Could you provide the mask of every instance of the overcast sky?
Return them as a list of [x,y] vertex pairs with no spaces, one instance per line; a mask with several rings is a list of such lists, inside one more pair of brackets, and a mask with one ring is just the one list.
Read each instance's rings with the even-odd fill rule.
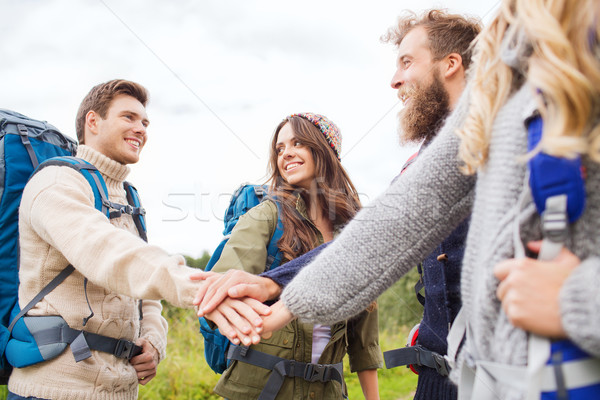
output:
[[0,65],[0,107],[12,109],[38,119],[47,120],[68,135],[75,138],[74,119],[79,103],[93,85],[115,78],[131,79],[148,87],[151,97],[147,110],[150,119],[149,140],[129,178],[140,191],[147,212],[150,242],[168,250],[197,257],[205,250],[211,252],[221,239],[222,217],[232,192],[243,182],[261,183],[265,182],[268,150],[274,128],[287,114],[309,111],[326,115],[338,125],[343,133],[342,161],[366,204],[384,190],[414,149],[399,147],[396,130],[396,114],[401,106],[389,83],[395,67],[395,49],[379,40],[403,9],[419,11],[436,6],[482,18],[488,23],[498,8],[499,0],[395,1],[286,1],[122,0],[0,0],[0,11],[4,17],[0,29],[2,61]]

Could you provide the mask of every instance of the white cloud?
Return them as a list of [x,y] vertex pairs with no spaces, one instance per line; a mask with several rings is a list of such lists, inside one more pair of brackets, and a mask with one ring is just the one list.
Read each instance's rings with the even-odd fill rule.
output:
[[[119,76],[145,84],[152,96],[148,111],[151,120],[150,139],[139,164],[133,167],[131,178],[141,192],[148,214],[151,241],[168,250],[198,256],[204,249],[211,251],[221,239],[222,219],[228,196],[242,182],[263,182],[265,175],[269,142],[274,128],[287,113],[313,111],[325,114],[340,126],[344,135],[343,162],[366,202],[384,190],[413,149],[401,149],[397,142],[395,115],[398,109],[395,92],[388,88],[394,64],[394,50],[378,40],[405,7],[417,10],[440,5],[430,1],[305,1],[298,4],[278,1],[236,1],[80,0],[28,0],[2,2],[3,15],[20,15],[0,23],[2,49],[0,105],[50,122],[66,133],[74,137],[74,118],[81,99],[93,85]],[[476,3],[450,0],[442,4],[452,11],[484,16],[498,1],[486,0]]]

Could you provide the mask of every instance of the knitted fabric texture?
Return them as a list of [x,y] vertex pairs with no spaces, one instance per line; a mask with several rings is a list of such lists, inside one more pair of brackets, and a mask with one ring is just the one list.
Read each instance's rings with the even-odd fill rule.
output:
[[[460,140],[454,132],[463,122],[468,108],[469,86],[465,91],[459,103],[434,141],[418,158],[414,165],[384,193],[365,208],[349,223],[336,240],[309,265],[285,288],[281,298],[290,311],[301,319],[317,323],[326,323],[346,318],[360,311],[420,261],[471,212],[471,219],[461,276],[461,294],[463,305],[472,333],[462,349],[450,378],[456,382],[460,376],[463,361],[469,357],[518,366],[527,365],[527,334],[509,322],[496,295],[498,282],[493,273],[494,266],[501,261],[515,257],[528,241],[542,238],[538,215],[530,195],[526,179],[527,167],[521,157],[526,154],[527,134],[523,121],[537,108],[533,90],[528,84],[514,90],[493,121],[488,163],[476,176],[466,176],[459,171],[458,149]],[[583,161],[588,173],[586,182],[587,206],[583,216],[570,229],[566,247],[583,261],[570,275],[561,289],[560,308],[562,323],[570,339],[583,349],[598,357],[600,353],[600,298],[597,291],[600,284],[600,166],[585,157]],[[494,389],[500,399],[524,399],[524,392],[498,385]]]
[[[185,266],[183,257],[169,255],[158,247],[147,244],[139,238],[132,218],[128,215],[109,220],[93,207],[94,196],[90,185],[80,173],[70,168],[51,166],[42,170],[31,179],[23,192],[19,220],[20,244],[19,298],[22,307],[70,262],[77,270],[35,306],[27,315],[61,315],[72,328],[112,337],[134,341],[141,337],[146,339],[158,350],[161,361],[165,356],[167,324],[161,315],[162,306],[158,299],[164,298],[176,306],[192,307],[192,301],[200,284],[190,280],[188,276],[196,270]],[[135,370],[128,360],[117,358],[107,353],[92,351],[92,357],[76,364],[72,351],[68,348],[57,358],[25,368],[15,368],[10,378],[8,390],[21,396],[60,400],[133,400],[138,398],[138,381]],[[107,157],[90,147],[82,145],[76,154],[96,166],[105,180],[110,201],[127,205],[123,182],[129,171],[127,167]],[[81,319],[89,314],[86,298],[95,314],[83,328]],[[143,320],[139,319],[138,298],[143,298]],[[84,277],[88,277],[87,290],[84,294]]]
[[341,153],[342,137],[339,128],[331,121],[322,115],[308,112],[306,113],[298,113],[290,115],[285,119],[287,119],[298,116],[308,120],[320,130],[324,135],[327,141],[335,153],[339,161],[341,158]]

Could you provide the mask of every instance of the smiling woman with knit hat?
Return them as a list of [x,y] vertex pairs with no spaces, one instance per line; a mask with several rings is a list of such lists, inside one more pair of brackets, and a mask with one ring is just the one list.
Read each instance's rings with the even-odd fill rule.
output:
[[[285,263],[332,239],[336,234],[359,210],[360,205],[357,192],[340,162],[341,136],[338,127],[324,116],[312,112],[288,115],[277,127],[272,140],[269,165],[270,175],[270,197],[241,217],[213,270],[217,272],[239,269],[256,274],[264,272],[267,258],[267,246],[275,230],[279,217],[283,225],[283,235],[278,245]],[[233,400],[265,398],[278,399],[341,399],[348,396],[343,379],[342,362],[345,353],[349,354],[351,371],[358,371],[365,399],[379,399],[376,369],[382,367],[382,357],[378,342],[378,317],[376,307],[371,307],[352,319],[328,325],[315,325],[294,321],[284,327],[270,338],[250,347],[244,356],[234,359],[219,381],[215,389],[217,394]],[[273,370],[265,367],[265,363],[277,364]],[[206,315],[209,320],[214,312]]]

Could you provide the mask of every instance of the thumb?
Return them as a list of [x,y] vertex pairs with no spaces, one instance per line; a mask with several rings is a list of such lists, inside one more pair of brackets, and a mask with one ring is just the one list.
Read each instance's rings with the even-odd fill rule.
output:
[[192,280],[205,280],[212,276],[217,274],[217,273],[210,271],[199,271],[189,275],[189,278]]
[[542,245],[542,240],[537,240],[539,241],[532,241],[527,243],[527,248],[531,251],[537,254],[540,252]]

